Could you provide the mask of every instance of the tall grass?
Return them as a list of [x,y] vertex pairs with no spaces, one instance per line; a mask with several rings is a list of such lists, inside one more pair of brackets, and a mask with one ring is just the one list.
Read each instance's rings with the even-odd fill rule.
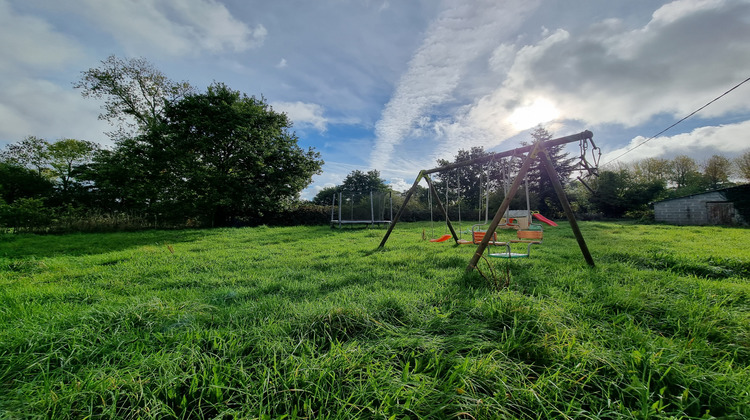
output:
[[[665,226],[586,222],[580,225],[598,266],[587,268],[568,225],[546,229],[544,244],[532,249],[532,259],[512,261],[509,287],[499,289],[475,272],[464,273],[474,247],[421,241],[425,223],[399,224],[384,250],[376,250],[384,229],[332,230],[326,227],[253,228],[48,236],[0,235],[0,418],[520,418],[744,418],[750,415],[750,246],[747,229]],[[501,272],[505,262],[492,261]]]

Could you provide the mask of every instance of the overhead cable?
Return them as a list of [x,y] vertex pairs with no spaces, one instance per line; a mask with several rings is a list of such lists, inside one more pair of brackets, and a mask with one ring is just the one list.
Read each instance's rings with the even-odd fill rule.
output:
[[654,135],[640,143],[616,157],[603,164],[604,165],[608,164],[617,160],[623,156],[662,134],[672,128],[689,118],[723,97],[739,87],[746,82],[750,81],[750,77],[749,77],[725,92],[676,122]]

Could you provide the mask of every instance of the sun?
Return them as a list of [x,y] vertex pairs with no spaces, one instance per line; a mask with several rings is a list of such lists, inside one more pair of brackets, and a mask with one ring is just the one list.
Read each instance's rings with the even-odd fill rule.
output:
[[560,112],[553,103],[546,99],[542,98],[538,98],[530,105],[519,107],[515,109],[506,121],[514,127],[517,131],[522,131],[535,126],[555,119],[559,117]]

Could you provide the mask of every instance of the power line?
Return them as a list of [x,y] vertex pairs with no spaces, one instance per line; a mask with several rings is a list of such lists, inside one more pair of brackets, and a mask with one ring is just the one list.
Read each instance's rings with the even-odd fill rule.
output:
[[676,122],[654,135],[616,157],[610,160],[602,165],[603,166],[610,163],[615,161],[651,140],[659,136],[665,132],[699,112],[705,108],[723,97],[739,87],[746,82],[750,81],[750,77],[749,77],[725,92]]

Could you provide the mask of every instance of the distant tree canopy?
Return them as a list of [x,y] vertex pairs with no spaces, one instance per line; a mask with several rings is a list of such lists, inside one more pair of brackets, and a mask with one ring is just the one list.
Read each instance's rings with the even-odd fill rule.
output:
[[332,198],[334,194],[343,193],[349,197],[357,200],[364,196],[368,196],[370,192],[387,191],[390,189],[381,177],[379,171],[375,170],[371,170],[366,172],[359,170],[354,170],[344,178],[342,184],[332,187],[327,187],[318,192],[312,201],[315,204],[324,205],[332,203]]
[[[450,170],[439,172],[437,176],[436,188],[440,191],[448,190],[448,202],[455,202],[459,200],[463,203],[477,205],[488,190],[494,191],[501,185],[503,163],[499,161],[492,161],[482,164],[473,164]],[[438,167],[445,167],[452,164],[464,162],[488,156],[492,153],[486,151],[481,147],[473,147],[469,150],[459,150],[452,161],[441,159],[437,161]]]
[[[488,190],[491,198],[489,206],[496,208],[504,197],[505,191],[515,178],[521,165],[523,156],[517,156],[488,161],[480,164],[473,164],[437,173],[439,191],[444,191],[447,185],[449,202],[455,202],[459,198],[464,207],[471,206],[482,208],[486,206],[484,198]],[[546,214],[555,214],[561,211],[555,204],[558,200],[550,179],[539,160],[534,160],[526,178],[529,186],[530,204],[534,209]],[[568,154],[562,152],[562,146],[547,147],[549,155],[561,181],[565,183],[574,169],[575,158],[568,158]],[[481,147],[474,147],[469,150],[459,150],[452,161],[442,159],[437,161],[439,167],[445,167],[449,165],[485,157],[494,154],[486,151]],[[549,141],[553,135],[540,126],[531,133],[532,141]],[[524,194],[517,194],[511,206],[526,206]],[[528,142],[521,142],[523,146],[531,144]]]
[[[561,214],[562,210],[556,193],[553,187],[551,178],[538,159],[533,162],[528,174],[529,192],[532,197],[531,201],[533,206],[541,213],[547,215],[554,215]],[[569,157],[569,153],[563,152],[564,145],[547,147],[548,155],[561,183],[566,183],[575,169],[577,157]],[[531,135],[533,142],[542,141],[547,141],[552,139],[552,134],[540,125],[532,131]]]
[[0,200],[8,204],[12,204],[17,200],[26,198],[43,199],[52,195],[54,190],[54,184],[47,178],[41,175],[36,171],[15,164],[4,162],[0,162]]
[[750,150],[747,150],[740,156],[736,158],[734,162],[736,166],[739,176],[747,182],[750,182]]
[[28,136],[18,143],[9,145],[6,149],[0,152],[0,160],[6,164],[24,168],[35,172],[38,176],[47,180],[58,192],[58,198],[64,201],[70,201],[73,190],[80,186],[77,179],[77,170],[81,166],[91,162],[96,152],[101,147],[97,144],[83,140],[69,139],[63,139],[52,142],[33,136]]
[[635,181],[636,176],[625,168],[617,171],[606,170],[599,173],[599,177],[591,181],[597,192],[591,196],[589,200],[594,209],[609,217],[623,217],[629,212],[642,212],[647,210],[650,202],[659,198],[664,192],[666,188],[666,181],[656,178],[646,181]]
[[732,170],[732,165],[730,160],[723,156],[719,155],[712,155],[703,166],[705,176],[711,189],[716,189],[728,183]]

